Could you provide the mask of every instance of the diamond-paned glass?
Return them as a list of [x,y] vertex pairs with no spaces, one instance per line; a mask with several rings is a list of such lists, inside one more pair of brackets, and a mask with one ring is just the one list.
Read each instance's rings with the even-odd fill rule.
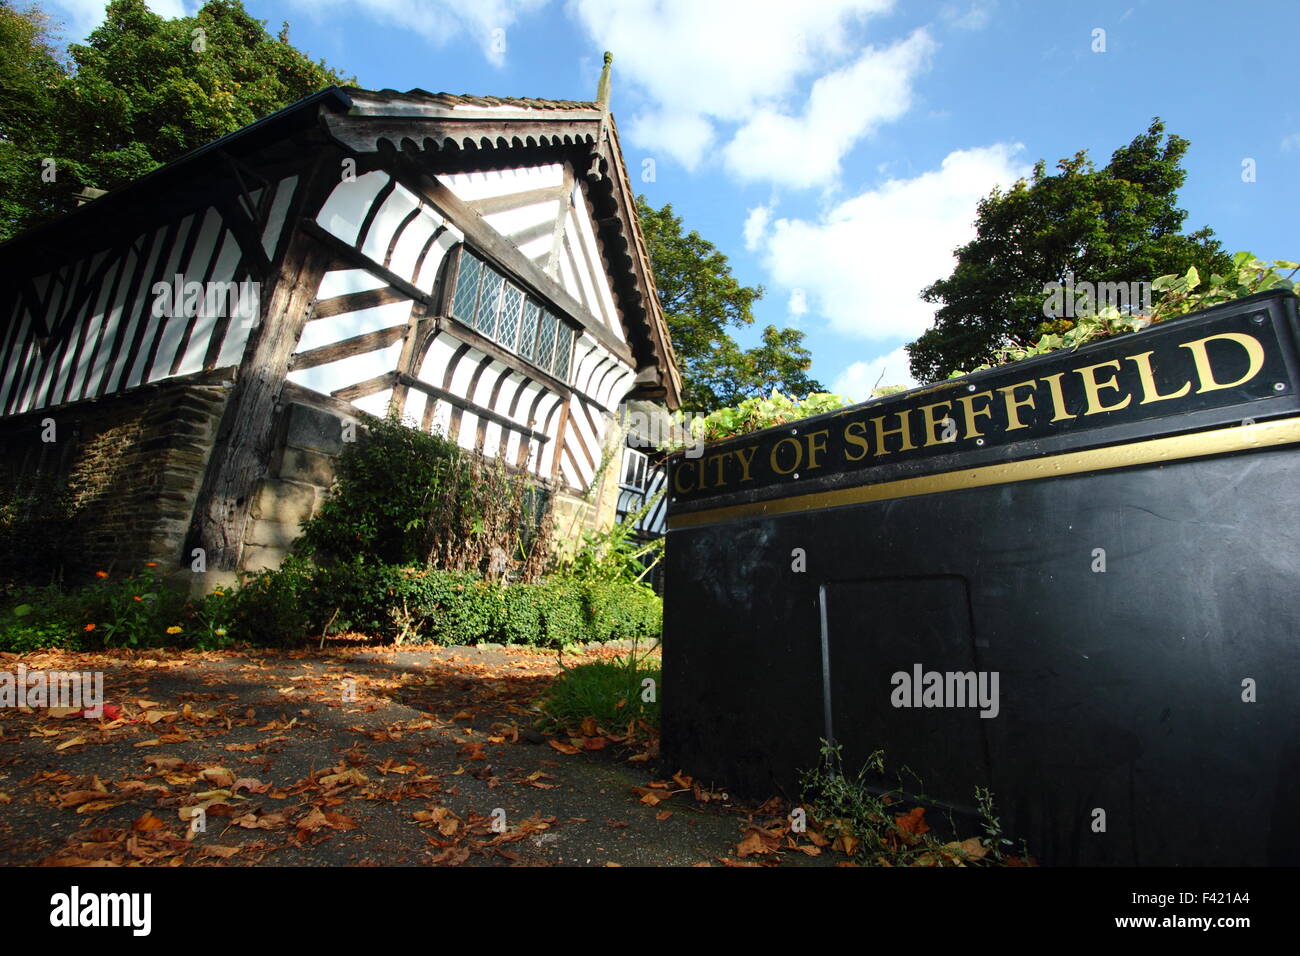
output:
[[462,248],[460,255],[457,282],[451,310],[453,316],[468,324],[472,324],[480,276],[483,266],[481,260]]
[[501,275],[489,267],[484,267],[481,285],[481,292],[475,314],[474,326],[486,336],[494,338],[501,293],[505,282]]
[[518,346],[521,310],[525,299],[522,291],[512,284],[507,283],[503,290],[496,335],[497,341],[508,349],[516,351]]
[[556,338],[553,362],[553,373],[556,378],[567,383],[570,369],[570,360],[574,335],[573,329],[564,324],[560,324]]
[[517,351],[520,356],[531,362],[535,360],[536,342],[541,311],[540,306],[531,300],[526,300],[524,304],[520,335]]
[[538,367],[550,372],[552,367],[554,347],[558,324],[558,318],[549,312],[543,312],[538,334],[536,355],[533,361]]

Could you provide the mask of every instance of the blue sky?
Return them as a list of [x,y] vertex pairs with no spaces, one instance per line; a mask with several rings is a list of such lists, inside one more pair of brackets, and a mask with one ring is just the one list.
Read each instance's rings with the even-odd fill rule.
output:
[[[286,0],[244,0],[272,31],[290,20],[292,43],[372,87],[576,99],[593,99],[604,49],[615,54],[612,103],[633,181],[656,206],[666,202],[731,258],[737,277],[768,290],[755,309],[757,324],[793,325],[805,331],[819,381],[859,401],[877,384],[911,384],[901,347],[926,328],[933,310],[916,297],[922,286],[951,272],[953,248],[972,237],[976,201],[998,183],[1009,184],[1042,157],[1050,163],[1085,148],[1100,165],[1158,116],[1191,143],[1180,205],[1188,211],[1187,230],[1211,225],[1228,250],[1249,249],[1264,258],[1300,258],[1295,222],[1300,206],[1300,102],[1295,95],[1300,6],[1295,0],[1245,0],[1231,4],[1206,0],[936,0]],[[78,40],[102,17],[103,0],[41,0]],[[169,15],[196,8],[194,0],[150,0],[155,11]]]

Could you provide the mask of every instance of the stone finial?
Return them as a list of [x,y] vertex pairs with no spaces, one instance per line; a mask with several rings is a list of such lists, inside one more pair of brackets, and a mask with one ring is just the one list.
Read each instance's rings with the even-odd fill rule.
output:
[[611,67],[613,59],[612,51],[605,51],[603,60],[604,64],[598,85],[596,100],[599,106],[607,112],[609,107]]

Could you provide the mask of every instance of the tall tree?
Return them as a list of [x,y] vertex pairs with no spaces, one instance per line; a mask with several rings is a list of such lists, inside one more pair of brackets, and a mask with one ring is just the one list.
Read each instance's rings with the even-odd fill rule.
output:
[[812,362],[801,331],[769,325],[763,329],[761,345],[742,349],[728,331],[728,327],[743,328],[753,324],[752,305],[763,296],[763,288],[742,285],[733,275],[727,257],[695,230],[685,233],[682,219],[674,214],[670,203],[657,210],[649,205],[644,196],[637,196],[637,211],[645,236],[661,304],[682,370],[684,392],[683,404],[687,409],[706,413],[776,389],[799,398],[823,388],[806,374]]
[[996,189],[978,205],[975,239],[956,250],[957,264],[952,274],[922,290],[922,299],[939,305],[933,327],[907,347],[913,376],[922,383],[940,380],[956,369],[968,369],[991,360],[995,351],[1007,344],[1032,340],[1044,317],[1044,285],[1072,274],[1077,282],[1149,282],[1164,274],[1183,274],[1193,265],[1204,274],[1228,272],[1232,263],[1208,227],[1183,235],[1186,211],[1176,206],[1176,194],[1187,174],[1180,164],[1190,143],[1178,135],[1165,135],[1163,123],[1156,117],[1145,133],[1114,152],[1108,165],[1097,170],[1084,150],[1058,163],[1058,172],[1049,175],[1042,159],[1035,166],[1031,181],[1019,180],[1008,192]]
[[50,20],[35,7],[19,10],[8,0],[0,0],[0,100],[7,104],[0,116],[0,240],[70,210],[86,188],[106,190],[120,186],[193,148],[203,145],[328,85],[350,81],[320,62],[313,61],[289,44],[287,23],[274,38],[237,0],[208,0],[194,16],[167,20],[151,12],[142,0],[112,0],[103,23],[81,44],[69,46],[69,61],[57,55]]

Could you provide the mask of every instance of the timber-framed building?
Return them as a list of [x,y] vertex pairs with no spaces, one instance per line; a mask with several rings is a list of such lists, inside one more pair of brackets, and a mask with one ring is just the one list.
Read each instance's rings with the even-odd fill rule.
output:
[[80,497],[86,563],[155,561],[177,569],[200,547],[213,570],[275,567],[330,485],[346,424],[390,413],[534,475],[550,487],[561,514],[586,504],[587,524],[612,521],[617,507],[622,443],[611,424],[622,402],[642,399],[677,408],[680,379],[636,216],[633,192],[607,101],[581,102],[332,88],[318,92],[0,247],[0,450],[11,473],[41,471],[66,477]]

